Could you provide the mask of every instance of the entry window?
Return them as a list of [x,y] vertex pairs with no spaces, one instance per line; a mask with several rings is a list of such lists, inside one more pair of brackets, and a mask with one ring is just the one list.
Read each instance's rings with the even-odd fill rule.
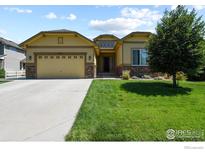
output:
[[63,44],[63,37],[58,37],[58,44]]
[[144,66],[148,65],[148,53],[147,49],[132,49],[132,64],[138,66]]
[[100,40],[102,41],[97,41],[98,46],[101,48],[114,48],[116,44],[116,42],[111,40]]

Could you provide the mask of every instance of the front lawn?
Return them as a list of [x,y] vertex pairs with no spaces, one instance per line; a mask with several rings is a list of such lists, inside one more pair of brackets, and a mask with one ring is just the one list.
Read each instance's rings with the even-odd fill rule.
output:
[[[167,141],[166,133],[167,129],[180,130],[196,131],[200,132],[205,129],[205,82],[180,82],[180,88],[176,89],[171,88],[171,82],[165,81],[140,81],[108,80],[94,80],[82,105],[72,129],[66,137],[66,141]],[[175,137],[174,140],[205,140],[204,135],[198,135],[201,137],[187,138],[183,138]]]

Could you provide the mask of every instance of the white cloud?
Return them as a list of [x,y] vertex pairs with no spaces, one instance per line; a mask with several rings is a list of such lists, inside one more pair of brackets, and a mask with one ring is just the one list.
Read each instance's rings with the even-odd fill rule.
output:
[[205,5],[193,5],[193,7],[197,10],[201,10],[205,9]]
[[179,5],[173,5],[171,6],[171,10],[177,9],[175,8]]
[[28,14],[32,13],[32,10],[28,9],[12,8],[7,7],[3,9],[6,10],[7,10],[11,12],[14,12],[22,14]]
[[161,13],[160,15],[158,11],[152,11],[149,9],[145,9],[147,8],[143,9],[128,8],[124,8],[123,10],[122,8],[121,14],[123,17],[127,17],[136,18],[147,20],[159,20],[161,17]]
[[55,12],[52,12],[48,13],[46,16],[45,14],[45,18],[50,19],[66,19],[72,21],[77,19],[77,16],[75,14],[71,13],[67,16],[59,16],[54,13]]
[[48,13],[46,16],[45,14],[45,18],[50,19],[57,19],[57,15],[55,13],[52,12]]
[[98,19],[92,20],[90,22],[90,27],[96,30],[107,33],[111,33],[116,35],[120,37],[125,35],[131,32],[136,31],[148,31],[146,30],[153,32],[155,27],[155,23],[161,18],[161,14],[157,11],[153,11],[149,9],[145,9],[129,8],[125,7],[127,8],[122,9],[121,12],[121,16],[116,18],[112,18],[105,20],[96,20]]
[[[106,20],[91,20],[90,23],[91,27],[97,30],[99,30],[104,32],[119,33],[117,32],[123,33],[123,34],[128,32],[129,31],[135,30],[135,29],[141,25],[146,24],[146,22],[144,21],[139,20],[139,19],[128,18],[124,18],[120,17],[122,18],[113,18]],[[150,24],[149,22],[148,24]]]
[[71,13],[72,14],[70,14],[65,18],[72,21],[73,20],[77,19],[77,16]]

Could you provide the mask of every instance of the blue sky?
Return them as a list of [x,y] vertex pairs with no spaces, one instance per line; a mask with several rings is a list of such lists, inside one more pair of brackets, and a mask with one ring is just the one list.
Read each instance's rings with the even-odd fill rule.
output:
[[[93,38],[100,34],[105,33],[110,33],[114,34],[119,37],[122,37],[129,33],[133,31],[149,31],[154,32],[156,24],[160,19],[165,9],[171,10],[177,6],[161,6],[153,5],[139,6],[141,5],[136,6],[130,5],[132,6],[0,6],[0,36],[14,41],[19,43],[41,31],[45,30],[62,29],[67,29],[77,31],[89,38]],[[187,8],[192,9],[193,7],[197,10],[199,15],[204,15],[203,20],[205,20],[205,6],[198,5],[196,6],[187,6]]]

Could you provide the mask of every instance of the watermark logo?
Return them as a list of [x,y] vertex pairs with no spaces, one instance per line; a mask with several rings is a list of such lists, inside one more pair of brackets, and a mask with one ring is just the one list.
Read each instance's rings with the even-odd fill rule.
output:
[[204,130],[179,130],[169,129],[166,131],[166,135],[167,139],[172,140],[177,138],[180,139],[178,138],[184,139],[188,138],[193,139],[203,139],[204,137]]
[[170,140],[175,138],[175,130],[171,129],[168,129],[166,132],[168,140],[169,138]]

